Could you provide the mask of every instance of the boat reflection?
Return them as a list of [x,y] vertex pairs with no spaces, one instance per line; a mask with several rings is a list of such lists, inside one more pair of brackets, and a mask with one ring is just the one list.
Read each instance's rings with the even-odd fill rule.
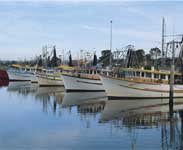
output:
[[0,87],[3,87],[6,86],[4,87],[8,86],[9,82],[8,80],[0,79]]
[[131,149],[135,149],[138,139],[138,132],[142,129],[151,129],[156,128],[161,129],[161,146],[163,150],[166,149],[182,149],[183,147],[183,99],[174,99],[174,114],[173,118],[170,118],[169,111],[169,100],[167,99],[152,99],[150,100],[113,100],[107,101],[104,110],[101,114],[99,122],[102,123],[108,123],[112,124],[113,127],[118,128],[122,128],[124,127],[129,129],[129,134],[131,138]]
[[60,110],[64,92],[64,87],[39,87],[39,85],[37,84],[33,84],[29,82],[10,82],[8,87],[7,90],[10,93],[20,95],[25,97],[29,96],[33,97],[33,100],[37,101],[43,104],[42,105],[43,112],[49,113],[50,111],[56,114],[58,107]]
[[35,95],[35,99],[40,102],[42,103],[43,112],[48,113],[51,111],[55,114],[57,114],[58,111],[58,115],[61,115],[61,106],[64,94],[64,88],[62,87],[39,87],[37,90],[36,94]]
[[36,92],[38,87],[37,88],[37,84],[32,84],[28,81],[24,81],[26,82],[9,82],[9,84],[7,90],[9,93],[14,93],[25,96],[32,94]]
[[64,95],[63,101],[62,103],[62,107],[66,107],[79,106],[77,105],[92,103],[90,102],[95,103],[101,101],[105,101],[107,100],[106,93],[104,92],[68,92],[67,94],[67,91]]
[[105,104],[105,103],[107,100],[106,93],[104,92],[68,92],[67,94],[67,91],[64,95],[63,101],[62,103],[62,107],[68,109],[71,114],[72,112],[72,108],[76,108],[79,115],[81,121],[85,124],[86,128],[90,128],[93,120],[94,120],[98,121],[98,117],[97,115],[101,113],[103,111]]

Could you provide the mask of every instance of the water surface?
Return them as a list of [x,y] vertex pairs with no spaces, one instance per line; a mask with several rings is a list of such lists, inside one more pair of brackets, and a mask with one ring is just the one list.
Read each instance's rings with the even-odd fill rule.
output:
[[169,111],[168,100],[115,100],[107,101],[104,93],[65,93],[63,87],[40,87],[36,84],[31,84],[28,82],[11,82],[8,86],[0,87],[0,149],[40,149],[61,150],[59,149],[69,150],[73,149],[75,150],[86,149],[109,150],[136,149],[140,150],[171,149],[181,149],[183,142],[183,128],[182,124],[183,120],[183,100],[179,99],[175,100],[174,111],[174,118],[169,119]]

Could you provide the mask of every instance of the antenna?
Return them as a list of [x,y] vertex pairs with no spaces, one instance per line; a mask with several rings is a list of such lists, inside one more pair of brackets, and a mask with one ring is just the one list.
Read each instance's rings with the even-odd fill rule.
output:
[[111,69],[112,67],[112,19],[110,22],[110,65],[109,65]]
[[165,20],[163,16],[162,23],[162,55],[163,59],[165,55],[164,49],[165,37]]

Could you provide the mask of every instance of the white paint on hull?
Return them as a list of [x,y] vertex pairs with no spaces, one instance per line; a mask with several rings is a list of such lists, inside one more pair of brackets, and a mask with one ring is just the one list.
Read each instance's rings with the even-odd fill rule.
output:
[[37,78],[35,74],[33,74],[30,79],[31,79],[31,82],[34,83],[38,83],[38,82]]
[[62,79],[59,77],[50,78],[50,77],[40,75],[36,75],[38,83],[40,86],[63,86],[64,85]]
[[[108,97],[114,97],[119,98],[117,97],[126,98],[168,98],[169,96],[169,85],[167,84],[147,84],[124,81],[125,80],[120,80],[112,78],[101,76],[101,79],[105,89]],[[174,85],[174,90],[180,92],[174,92],[174,97],[183,97],[183,85]]]
[[27,73],[22,73],[10,71],[7,71],[9,79],[9,81],[31,81],[32,75]]
[[94,80],[83,78],[67,75],[62,75],[62,77],[66,91],[104,91],[104,88],[102,84],[101,80]]

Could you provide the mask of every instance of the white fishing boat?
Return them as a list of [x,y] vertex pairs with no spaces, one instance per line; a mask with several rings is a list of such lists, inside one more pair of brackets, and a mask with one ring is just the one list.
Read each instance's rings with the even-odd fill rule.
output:
[[63,80],[61,78],[61,73],[59,72],[57,72],[53,70],[44,70],[41,72],[36,72],[36,75],[39,86],[64,86]]
[[[148,71],[148,69],[141,68],[138,66],[145,66],[147,67],[152,66],[152,63],[139,65],[140,56],[137,60],[137,54],[135,49],[133,45],[128,45],[125,49],[121,51],[121,57],[122,64],[117,64],[124,67],[116,67],[116,72],[112,66],[112,61],[115,55],[120,55],[119,51],[112,54],[112,21],[111,24],[111,40],[110,44],[111,44],[110,50],[111,50],[110,56],[109,67],[111,70],[102,71],[101,79],[107,94],[108,99],[134,99],[141,98],[139,99],[158,98],[171,98],[169,99],[178,98],[183,98],[183,74],[175,71],[177,66],[175,68],[175,49],[178,55],[179,61],[183,62],[183,45],[182,47],[183,40],[178,41],[173,40],[166,43],[167,47],[165,52],[170,51],[170,55],[166,54],[166,58],[170,59],[170,64],[166,66],[172,69],[165,68],[168,70],[161,70],[157,69],[157,70],[152,67]],[[164,65],[162,61],[166,61],[164,54],[165,54],[164,47],[165,49],[164,36],[165,38],[164,31],[164,21],[163,19],[162,43],[162,57],[161,68]],[[117,62],[119,62],[119,57],[117,57]],[[159,53],[161,53],[161,50],[158,49]],[[155,60],[157,60],[157,53]],[[178,53],[178,47],[180,50]]]
[[30,67],[29,69],[26,65],[25,67],[18,65],[13,65],[7,70],[8,78],[9,76],[9,81],[29,81],[34,83],[37,82],[35,75],[33,69],[32,71]]
[[[101,79],[109,99],[122,99],[126,98],[130,99],[137,98],[141,98],[145,99],[150,98],[169,98],[170,88],[169,80],[170,78],[170,71],[166,71],[156,70],[153,68],[150,70],[146,70],[142,68],[141,69],[127,68],[121,68],[119,72],[115,73],[114,72],[109,76],[105,75],[105,74],[101,75]],[[181,83],[180,85],[181,79],[181,74],[177,72],[175,74],[175,82],[173,86],[174,88],[174,97],[181,98],[183,98],[183,86]]]
[[[143,99],[152,98],[169,98],[170,88],[169,80],[170,78],[170,71],[164,71],[156,70],[153,68],[150,70],[141,69],[127,68],[123,68],[117,73],[113,73],[113,75],[111,76],[102,75],[101,78],[103,84],[109,99],[120,99],[129,98],[127,99],[136,98],[145,98]],[[180,85],[181,79],[181,74],[179,73],[175,73],[175,77],[174,92],[174,97],[181,98],[183,98],[183,86],[181,83]]]
[[77,72],[73,73],[62,73],[62,77],[64,84],[65,90],[68,92],[103,92],[105,91],[99,76],[96,70],[88,70],[88,72],[81,72],[81,70],[78,74]]

